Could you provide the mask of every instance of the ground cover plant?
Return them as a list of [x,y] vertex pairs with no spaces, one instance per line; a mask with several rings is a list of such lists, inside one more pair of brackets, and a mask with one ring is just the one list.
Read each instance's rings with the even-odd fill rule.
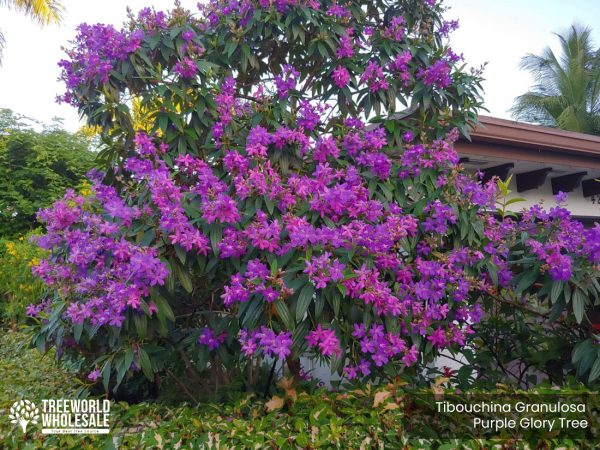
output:
[[[99,169],[90,174],[90,193],[71,192],[37,216],[47,231],[36,243],[51,254],[34,267],[34,273],[50,287],[47,298],[30,308],[34,345],[43,350],[54,347],[59,355],[82,366],[83,377],[112,392],[142,375],[159,387],[171,378],[192,401],[233,385],[250,390],[272,384],[274,370],[287,372],[297,381],[308,377],[300,362],[301,355],[326,364],[346,381],[383,383],[401,377],[415,384],[431,382],[424,371],[442,350],[463,351],[493,348],[476,333],[484,314],[502,304],[527,310],[533,301],[550,305],[549,322],[558,320],[577,331],[562,355],[550,356],[537,365],[558,361],[560,379],[571,373],[592,384],[600,375],[600,345],[586,313],[598,302],[599,226],[587,229],[569,216],[561,193],[552,209],[532,208],[517,217],[508,213],[502,201],[507,186],[492,180],[485,184],[463,171],[453,145],[480,107],[480,72],[469,70],[445,39],[458,23],[443,19],[444,7],[434,0],[370,1],[248,1],[210,2],[194,14],[178,6],[167,13],[144,8],[119,30],[111,26],[83,24],[60,66],[67,89],[60,99],[77,107],[90,126],[99,127],[104,144]],[[453,375],[460,384],[496,383],[495,372],[476,372],[477,357],[472,366]],[[133,118],[133,104],[142,118]]]

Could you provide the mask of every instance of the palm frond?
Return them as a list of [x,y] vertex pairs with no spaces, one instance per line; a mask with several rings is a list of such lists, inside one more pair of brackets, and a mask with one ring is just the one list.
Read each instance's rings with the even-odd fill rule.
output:
[[561,52],[558,56],[547,46],[540,55],[528,54],[521,59],[520,67],[531,74],[535,82],[528,92],[516,98],[514,106],[510,111],[517,120],[523,120],[580,132],[594,132],[597,128],[597,121],[592,118],[600,113],[600,50],[594,50],[590,30],[574,23],[565,34],[557,34],[560,44]]
[[3,33],[1,29],[0,30],[0,65],[2,62],[3,51],[5,43],[5,38]]
[[54,23],[60,23],[62,19],[63,5],[57,0],[0,0],[0,4],[25,14],[42,25],[46,25]]
[[562,110],[563,99],[559,96],[549,96],[540,94],[536,92],[528,92],[516,98],[514,106],[510,110],[512,116],[517,120],[533,123],[539,123],[546,126],[557,127],[557,119]]

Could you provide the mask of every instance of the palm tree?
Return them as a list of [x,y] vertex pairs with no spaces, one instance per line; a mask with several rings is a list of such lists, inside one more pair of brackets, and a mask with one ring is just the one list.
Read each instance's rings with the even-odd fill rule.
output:
[[[0,0],[0,6],[4,6],[23,13],[39,23],[42,26],[54,23],[60,23],[62,10],[63,8],[59,0]],[[0,29],[0,61],[1,63],[2,51],[5,41],[2,31]]]
[[522,58],[520,67],[532,73],[536,83],[530,91],[516,98],[514,106],[510,110],[515,119],[568,130],[600,135],[600,51],[593,48],[590,29],[572,25],[566,36],[557,34],[561,45],[561,55],[557,56],[548,46],[541,55],[529,54]]

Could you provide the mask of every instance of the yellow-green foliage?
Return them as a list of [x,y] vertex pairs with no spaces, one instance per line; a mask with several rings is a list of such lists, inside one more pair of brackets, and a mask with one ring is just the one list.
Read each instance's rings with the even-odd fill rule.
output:
[[0,239],[0,319],[5,321],[14,322],[22,321],[25,317],[25,307],[32,303],[38,303],[42,299],[45,287],[43,283],[32,275],[32,266],[37,265],[44,252],[28,240],[33,233],[12,240]]

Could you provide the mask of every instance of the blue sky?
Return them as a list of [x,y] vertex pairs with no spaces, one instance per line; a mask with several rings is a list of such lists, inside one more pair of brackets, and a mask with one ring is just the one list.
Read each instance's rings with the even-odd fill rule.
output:
[[[539,53],[547,44],[556,49],[556,39],[552,33],[566,30],[574,21],[593,28],[596,43],[600,44],[600,0],[445,0],[446,5],[452,7],[446,18],[458,18],[462,27],[453,34],[452,42],[456,52],[464,54],[468,65],[477,66],[487,61],[488,65],[484,74],[485,101],[491,115],[510,119],[507,109],[512,105],[514,97],[526,91],[532,82],[529,76],[518,69],[519,59],[526,53]],[[26,115],[47,122],[53,117],[62,117],[66,128],[73,131],[80,126],[76,110],[68,105],[57,105],[54,99],[63,89],[57,79],[59,72],[56,64],[63,54],[61,48],[74,36],[75,28],[80,22],[121,24],[125,18],[127,4],[135,11],[147,6],[165,9],[172,5],[172,0],[62,0],[66,10],[63,25],[41,28],[27,19],[4,8],[0,8],[0,25],[6,37],[3,64],[0,68],[0,107],[7,107]],[[182,0],[183,5],[193,8],[198,0]]]

